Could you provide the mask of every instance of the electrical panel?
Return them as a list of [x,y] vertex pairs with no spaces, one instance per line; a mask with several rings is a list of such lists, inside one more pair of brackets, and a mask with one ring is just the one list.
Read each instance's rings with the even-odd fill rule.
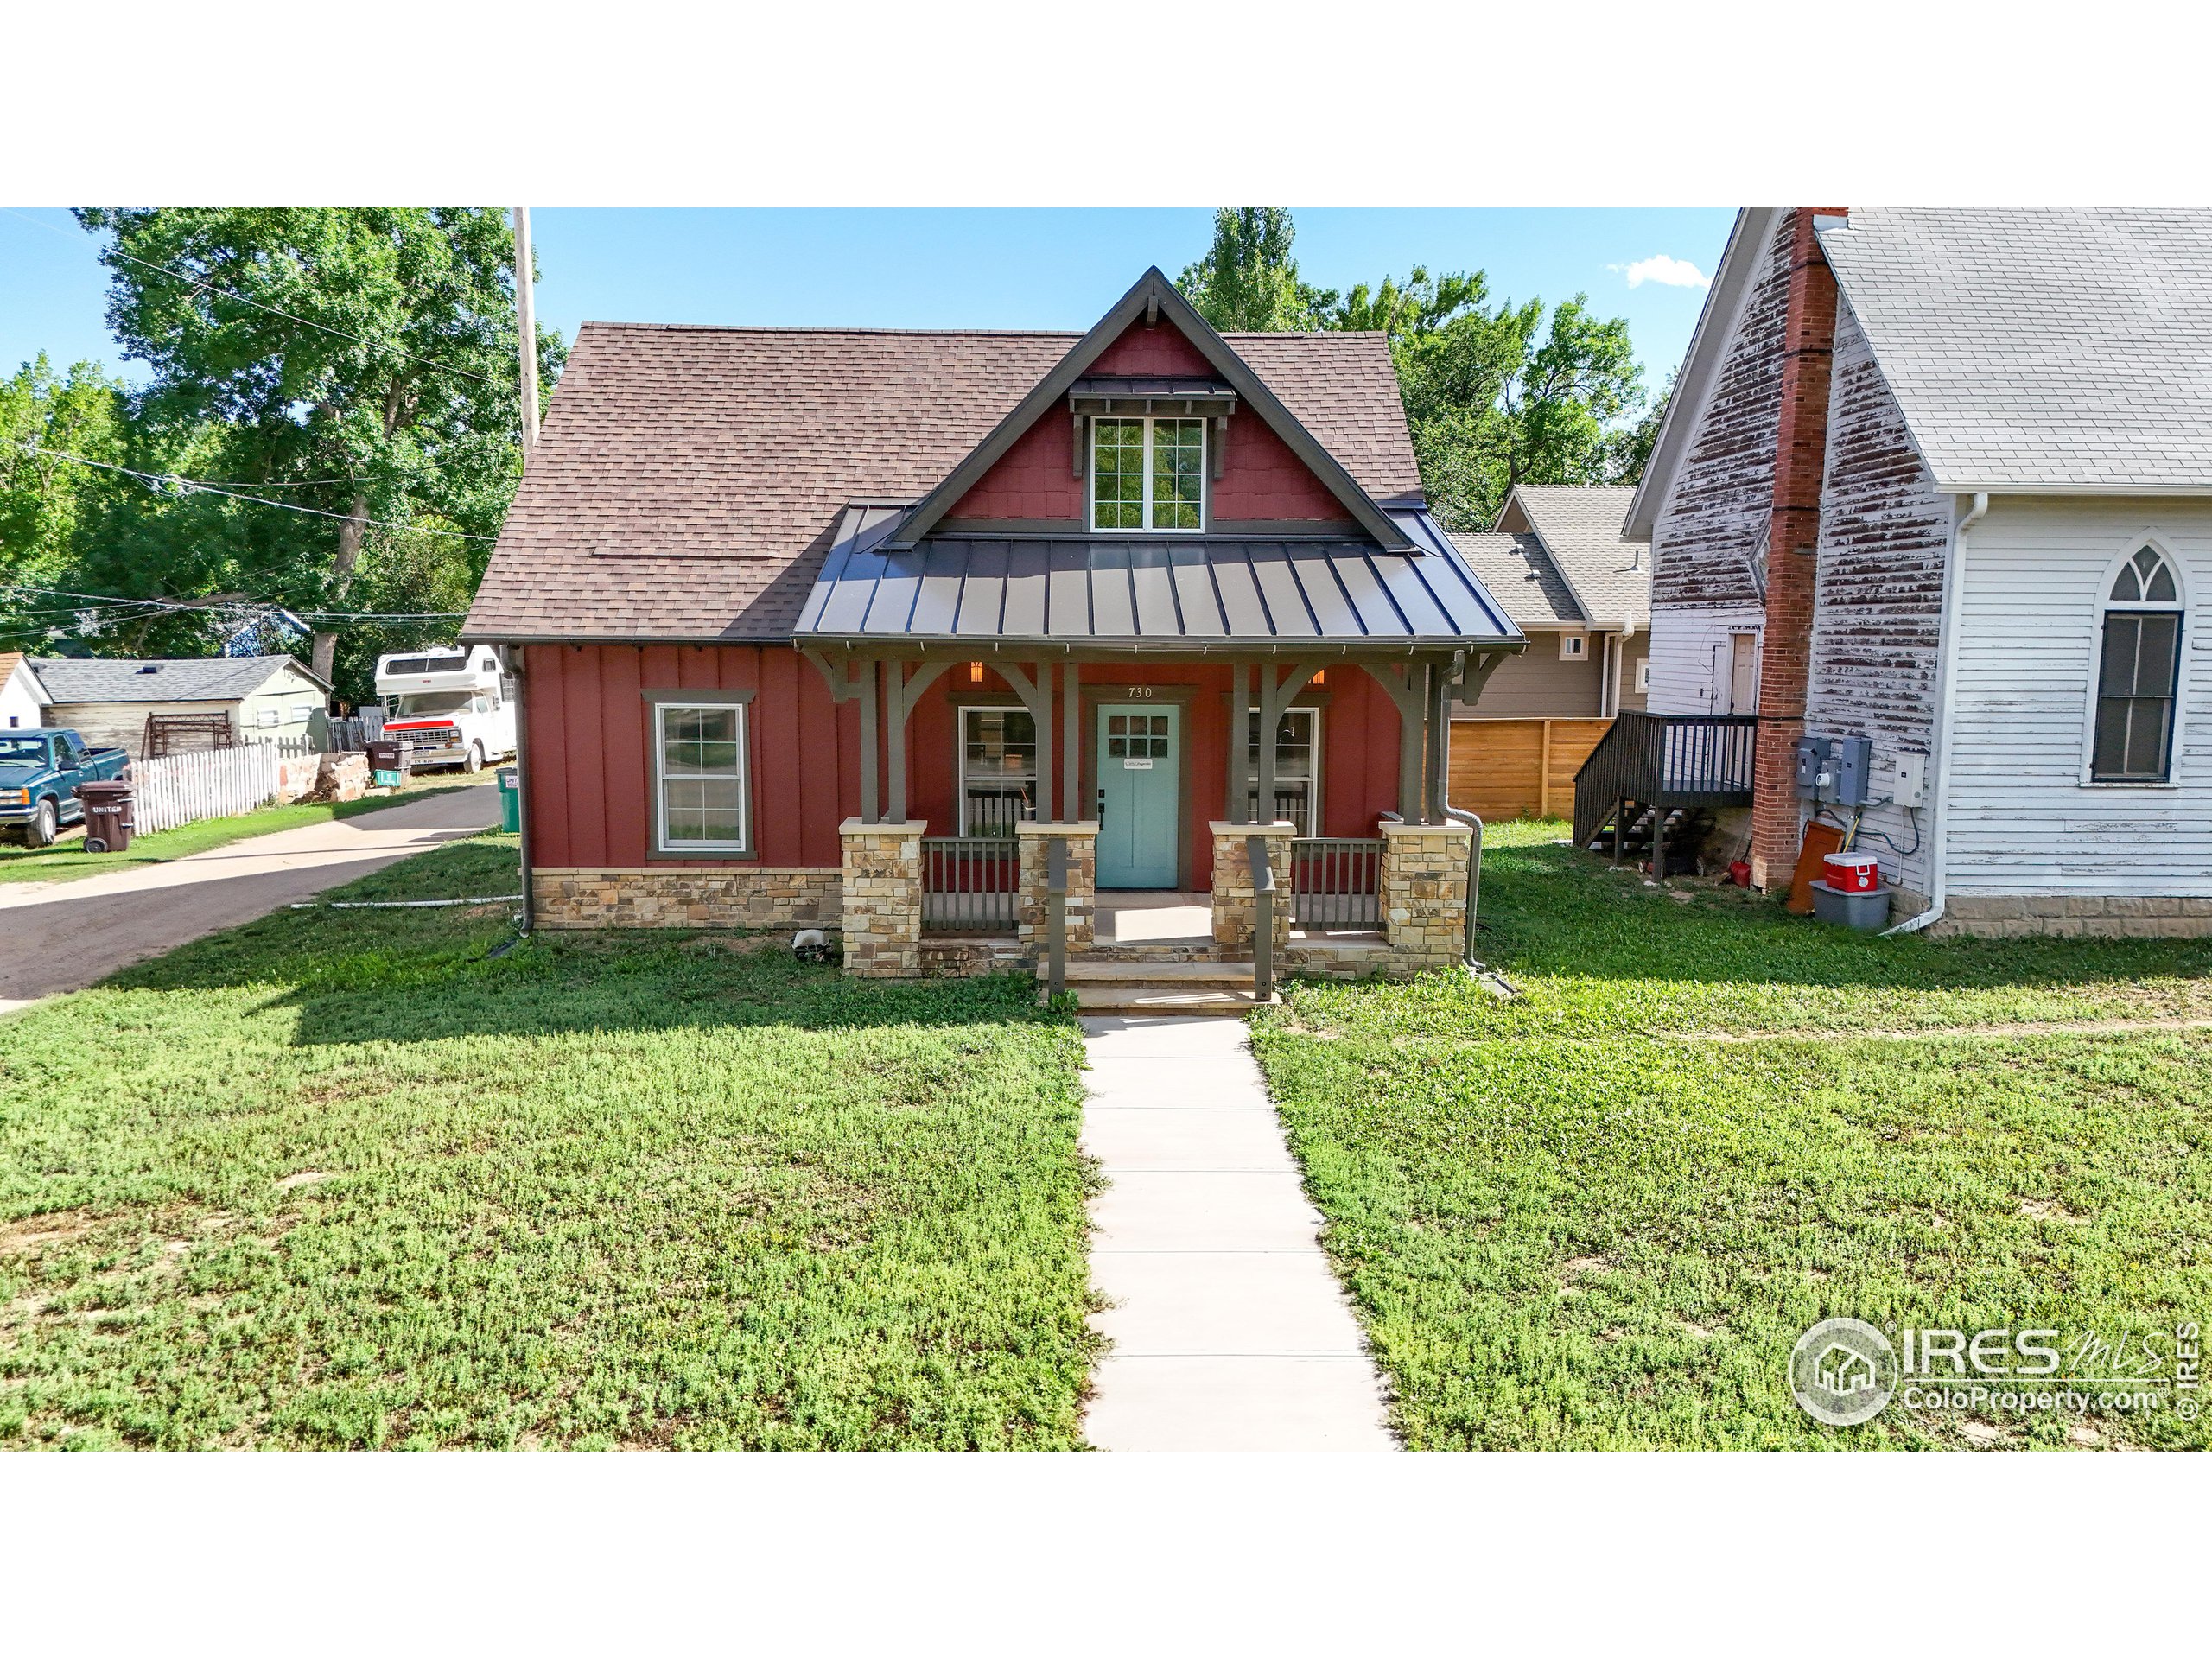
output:
[[1917,808],[1923,804],[1926,789],[1927,755],[1900,752],[1894,758],[1891,797],[1899,806]]
[[1801,736],[1795,741],[1796,791],[1799,796],[1817,798],[1821,795],[1825,774],[1828,769],[1829,753],[1828,739],[1812,736]]
[[1832,776],[1826,798],[1839,805],[1860,808],[1868,804],[1872,754],[1872,740],[1862,736],[1848,736],[1830,740],[1830,766]]

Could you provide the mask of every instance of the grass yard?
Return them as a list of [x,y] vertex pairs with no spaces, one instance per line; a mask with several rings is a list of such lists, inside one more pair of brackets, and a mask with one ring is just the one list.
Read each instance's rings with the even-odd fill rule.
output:
[[1414,1447],[2206,1446],[2209,1424],[2175,1415],[1910,1414],[1897,1404],[1859,1428],[1824,1428],[1798,1411],[1784,1374],[1792,1344],[1815,1320],[1836,1314],[1911,1326],[2028,1327],[2171,1340],[2177,1322],[2212,1323],[2212,941],[1868,939],[1820,927],[1734,889],[1657,889],[1562,845],[1557,823],[1496,827],[1484,869],[1483,952],[1522,995],[1503,1001],[1459,975],[1402,986],[1300,984],[1256,1024],[1255,1043],[1328,1227],[1326,1242],[1397,1392],[1397,1425]]
[[[545,937],[510,949],[509,908],[284,912],[175,953],[0,1026],[0,1445],[20,1446],[1071,1447],[1090,1363],[1077,1033],[1012,980],[870,988],[772,949],[750,954],[710,937]],[[334,898],[461,896],[514,883],[513,842],[494,835],[438,850],[367,878]]]
[[349,802],[305,803],[267,806],[239,816],[204,819],[156,834],[133,836],[130,849],[119,853],[89,854],[83,850],[80,830],[72,826],[64,839],[46,849],[31,849],[14,841],[0,842],[0,883],[64,881],[144,864],[165,862],[259,836],[357,816],[461,787],[486,786],[412,780],[400,791]]

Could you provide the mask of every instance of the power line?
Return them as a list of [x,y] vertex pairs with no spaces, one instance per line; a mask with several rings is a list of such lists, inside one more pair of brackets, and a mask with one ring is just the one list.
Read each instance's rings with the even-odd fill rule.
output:
[[[111,251],[118,257],[225,296],[241,303],[338,337],[380,350],[391,350],[408,360],[493,385],[492,377],[412,353],[283,310],[245,296],[186,271],[140,258],[122,251],[119,235]],[[70,233],[14,208],[0,209],[67,238]]]
[[467,613],[391,613],[311,610],[235,595],[217,595],[198,600],[167,598],[133,599],[90,594],[23,583],[15,591],[88,601],[90,605],[73,609],[138,607],[174,613],[219,613],[227,610],[280,610],[304,620],[446,620],[465,616]]
[[98,461],[27,442],[21,445],[26,454],[41,454],[126,475],[154,486],[174,486],[337,520],[401,531],[418,531],[486,542],[496,541],[497,537],[437,526],[369,518],[245,493],[173,474],[156,474]]

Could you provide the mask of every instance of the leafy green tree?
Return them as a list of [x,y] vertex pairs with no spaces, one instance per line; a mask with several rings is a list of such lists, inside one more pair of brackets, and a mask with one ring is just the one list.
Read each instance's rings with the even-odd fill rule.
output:
[[[240,595],[300,610],[369,609],[370,550],[382,535],[408,538],[397,564],[421,569],[420,537],[449,546],[431,588],[456,595],[474,589],[520,472],[512,229],[498,208],[85,209],[79,222],[113,238],[101,256],[111,272],[108,321],[127,353],[151,367],[153,381],[135,400],[135,450],[160,470],[316,510],[320,518],[198,493],[116,494],[85,562],[88,586],[122,594]],[[331,622],[315,632],[311,664],[327,677],[338,665],[346,626]],[[557,334],[539,332],[540,380],[550,389],[564,355]],[[189,618],[138,625],[149,636],[195,624]]]
[[1216,327],[1280,332],[1321,328],[1381,332],[1389,338],[1426,493],[1440,518],[1454,530],[1485,529],[1516,484],[1634,481],[1656,436],[1656,416],[1638,420],[1647,404],[1624,319],[1598,320],[1581,295],[1548,311],[1542,301],[1492,302],[1483,271],[1440,273],[1416,265],[1402,285],[1392,277],[1341,294],[1304,283],[1290,255],[1295,230],[1287,209],[1221,209],[1206,257],[1186,270],[1178,285]]
[[1676,377],[1670,372],[1666,385],[1656,399],[1647,403],[1643,414],[1633,423],[1613,434],[1610,446],[1607,467],[1609,482],[1633,485],[1639,482],[1654,451],[1662,423],[1674,392]]
[[[68,564],[70,552],[101,480],[97,472],[42,450],[114,462],[121,458],[127,414],[121,385],[92,362],[79,363],[60,377],[43,353],[0,384],[0,590],[22,582],[54,586]],[[25,594],[10,605],[9,645],[28,643],[15,636],[41,618],[55,608],[50,595]]]
[[1302,283],[1290,251],[1295,232],[1287,208],[1217,209],[1212,242],[1205,256],[1185,270],[1176,286],[1210,324],[1221,332],[1300,332],[1328,327],[1325,319],[1338,302],[1338,295]]
[[1410,337],[1395,351],[1415,450],[1431,504],[1449,528],[1465,530],[1486,527],[1512,488],[1521,483],[1599,483],[1617,477],[1618,427],[1642,410],[1641,367],[1636,361],[1624,320],[1599,321],[1589,313],[1586,296],[1578,296],[1552,309],[1548,326],[1541,300],[1489,309],[1476,303],[1438,329]]

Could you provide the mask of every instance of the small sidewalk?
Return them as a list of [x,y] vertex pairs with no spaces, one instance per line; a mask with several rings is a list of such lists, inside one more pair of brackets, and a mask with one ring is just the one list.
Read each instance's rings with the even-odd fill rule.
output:
[[0,927],[10,942],[0,961],[0,1015],[49,995],[82,988],[112,972],[214,931],[248,921],[448,842],[470,837],[499,821],[499,791],[484,785],[399,802],[386,809],[242,840],[172,861],[130,867],[67,882],[0,886]]
[[1393,1451],[1383,1392],[1353,1315],[1316,1241],[1320,1217],[1306,1198],[1239,1020],[1100,1018],[1082,1020],[1090,1065],[1082,1141],[1111,1184],[1093,1206],[1092,1282],[1111,1306],[1093,1322],[1113,1344],[1099,1368],[1086,1435],[1100,1449],[1138,1451]]

